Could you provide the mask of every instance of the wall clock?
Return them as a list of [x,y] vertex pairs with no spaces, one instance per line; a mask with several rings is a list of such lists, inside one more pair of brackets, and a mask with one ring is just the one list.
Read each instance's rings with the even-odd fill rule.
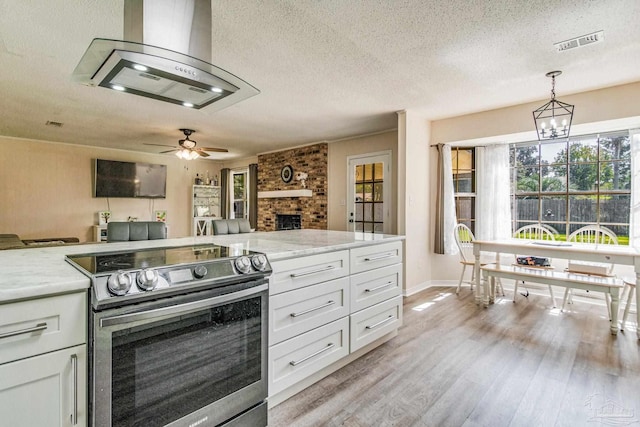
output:
[[288,183],[292,180],[293,176],[293,169],[291,165],[285,165],[281,170],[281,176],[282,180],[286,183]]

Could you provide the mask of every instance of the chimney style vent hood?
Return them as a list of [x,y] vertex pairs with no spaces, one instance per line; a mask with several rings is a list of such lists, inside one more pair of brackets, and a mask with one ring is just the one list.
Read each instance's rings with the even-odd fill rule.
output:
[[94,39],[81,59],[72,75],[72,80],[91,86],[100,86],[197,109],[209,106],[208,110],[219,110],[258,94],[259,90],[234,75],[211,64],[211,29],[212,17],[210,0],[124,0],[124,40]]

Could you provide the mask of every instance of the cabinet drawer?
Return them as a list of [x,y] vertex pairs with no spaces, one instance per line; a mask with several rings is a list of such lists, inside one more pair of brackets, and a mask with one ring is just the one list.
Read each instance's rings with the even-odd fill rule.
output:
[[396,264],[394,265],[368,271],[351,276],[351,312],[355,312],[394,297],[401,294],[402,278],[402,264]]
[[270,281],[270,295],[278,294],[283,292],[297,289],[314,284],[350,275],[349,274],[349,250],[340,251],[302,257],[286,260],[271,262],[273,272]]
[[15,360],[64,348],[86,343],[87,309],[86,292],[77,293],[0,305],[1,314],[0,319],[0,364]]
[[343,318],[271,347],[269,351],[269,396],[274,395],[339,360],[349,354],[349,317]]
[[386,266],[403,262],[402,245],[402,241],[395,241],[393,242],[357,248],[351,250],[350,259],[350,270],[351,274],[359,273]]
[[349,315],[349,278],[343,278],[276,295],[270,298],[269,302],[270,308],[270,326],[269,343],[272,345],[343,317]]
[[400,327],[402,323],[402,296],[398,296],[391,299],[355,313],[350,316],[350,345],[351,353],[355,351],[388,333]]

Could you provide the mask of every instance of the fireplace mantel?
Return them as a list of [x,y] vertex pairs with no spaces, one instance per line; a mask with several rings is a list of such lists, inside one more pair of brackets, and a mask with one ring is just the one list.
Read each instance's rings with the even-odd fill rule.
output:
[[301,189],[297,190],[290,190],[268,191],[258,191],[258,198],[276,198],[299,197],[312,197],[313,193],[311,189]]

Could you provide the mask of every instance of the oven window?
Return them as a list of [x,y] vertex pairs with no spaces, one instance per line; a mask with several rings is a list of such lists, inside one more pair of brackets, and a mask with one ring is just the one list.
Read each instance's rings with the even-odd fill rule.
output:
[[163,321],[114,332],[112,339],[112,426],[161,426],[174,421],[261,379],[261,297],[255,297]]

